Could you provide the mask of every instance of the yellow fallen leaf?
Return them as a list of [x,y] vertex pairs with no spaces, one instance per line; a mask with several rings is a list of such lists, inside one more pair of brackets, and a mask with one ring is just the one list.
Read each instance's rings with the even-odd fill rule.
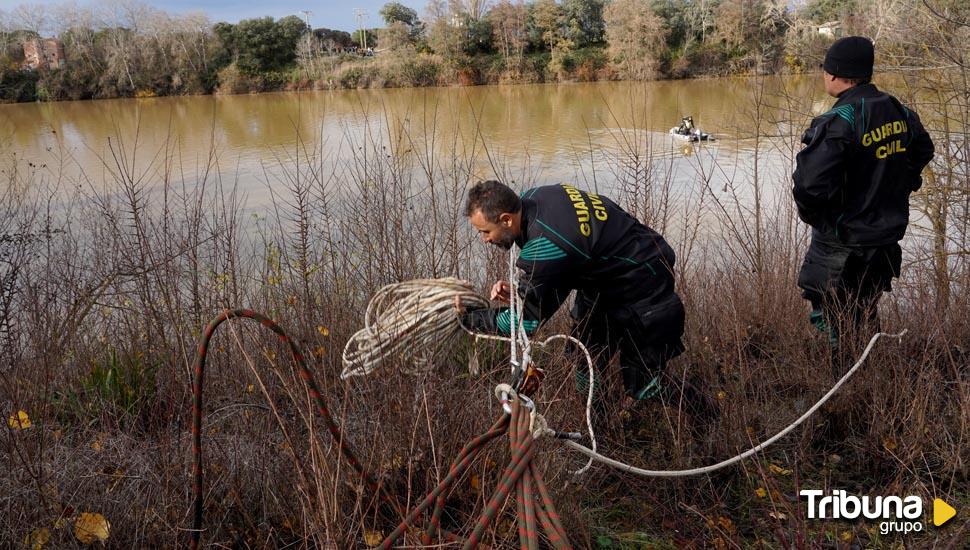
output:
[[99,433],[95,439],[91,444],[91,448],[97,452],[101,452],[103,448],[103,440],[104,434]]
[[723,400],[727,398],[727,396],[726,392],[722,391],[718,391],[716,395],[718,400]]
[[323,336],[325,337],[329,336],[330,333],[328,328],[321,325],[317,327],[318,332]]
[[718,516],[718,523],[723,529],[729,533],[733,534],[735,531],[735,527],[732,521],[728,518],[724,516]]
[[42,550],[46,544],[48,544],[51,538],[51,534],[49,528],[40,528],[29,533],[24,539],[24,545],[33,550]]
[[883,445],[885,449],[889,451],[893,451],[897,449],[898,445],[896,441],[892,438],[887,438],[883,440]]
[[9,427],[16,430],[22,430],[30,428],[32,424],[28,415],[25,411],[19,410],[16,414],[9,416],[8,423]]
[[853,533],[852,532],[847,530],[842,532],[839,537],[841,541],[848,543],[852,541],[854,537]]
[[384,539],[384,535],[382,531],[371,530],[369,529],[365,529],[363,534],[364,542],[370,547],[375,547],[381,544]]
[[322,346],[318,346],[314,352],[315,356],[320,357],[324,356],[326,352],[326,349]]
[[107,519],[99,513],[82,512],[75,521],[74,532],[76,538],[83,544],[92,544],[98,541],[103,542],[109,538],[110,525]]
[[756,496],[759,498],[765,498],[767,495],[767,490],[762,487],[758,487],[755,491]]
[[478,475],[472,475],[470,479],[470,483],[472,488],[477,492],[480,490],[480,479]]
[[59,530],[65,528],[67,525],[67,519],[62,517],[59,517],[55,520],[54,524],[54,528]]
[[788,476],[792,474],[792,470],[783,468],[774,464],[769,464],[769,470],[774,474],[784,476]]
[[253,393],[254,391],[254,384],[248,384],[246,388],[246,392],[249,393]]

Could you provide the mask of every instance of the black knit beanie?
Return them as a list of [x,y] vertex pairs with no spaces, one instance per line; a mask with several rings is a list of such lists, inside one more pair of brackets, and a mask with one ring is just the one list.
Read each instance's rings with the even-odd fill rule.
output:
[[869,39],[859,36],[852,36],[842,38],[834,42],[826,53],[822,67],[828,73],[834,76],[845,78],[871,78],[873,69],[874,57],[874,48],[872,43]]

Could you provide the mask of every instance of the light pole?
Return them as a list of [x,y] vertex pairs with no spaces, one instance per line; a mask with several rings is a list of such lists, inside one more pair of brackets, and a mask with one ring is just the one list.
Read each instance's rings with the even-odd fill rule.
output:
[[359,8],[354,10],[357,21],[360,34],[360,40],[361,46],[366,54],[367,44],[366,35],[366,31],[364,28],[364,21],[367,15],[367,11]]

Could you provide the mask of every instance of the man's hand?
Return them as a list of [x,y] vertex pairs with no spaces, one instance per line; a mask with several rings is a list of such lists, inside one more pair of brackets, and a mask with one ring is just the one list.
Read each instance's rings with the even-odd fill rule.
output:
[[490,300],[497,301],[507,304],[510,302],[511,285],[507,281],[501,280],[494,284],[490,292]]

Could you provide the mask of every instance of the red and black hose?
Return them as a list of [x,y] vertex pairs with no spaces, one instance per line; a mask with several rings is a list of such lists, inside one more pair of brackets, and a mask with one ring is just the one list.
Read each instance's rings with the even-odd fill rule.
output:
[[462,548],[470,550],[477,548],[485,529],[492,523],[512,491],[516,491],[516,502],[521,548],[525,550],[537,550],[539,541],[538,526],[542,527],[548,543],[557,550],[571,549],[561,522],[541,476],[532,461],[536,451],[530,427],[530,413],[517,399],[511,402],[512,415],[503,414],[488,431],[469,441],[452,463],[446,476],[407,516],[396,501],[387,493],[364,468],[331,415],[312,374],[297,344],[271,319],[248,309],[224,310],[208,324],[200,338],[194,371],[192,420],[194,513],[190,547],[196,549],[201,539],[203,511],[203,480],[201,431],[203,412],[202,389],[204,370],[209,344],[213,334],[220,324],[235,317],[255,320],[278,335],[280,341],[288,345],[298,368],[298,374],[307,386],[310,395],[342,455],[364,481],[371,493],[378,495],[381,501],[390,505],[402,520],[398,526],[382,543],[382,548],[388,549],[434,504],[427,530],[422,536],[422,543],[429,545],[438,533],[448,541],[461,541],[459,537],[441,528],[440,523],[446,497],[453,484],[468,468],[486,445],[503,434],[508,432],[511,455],[510,462],[503,472],[496,490]]
[[335,440],[342,455],[364,481],[371,492],[380,496],[382,500],[397,506],[393,500],[363,467],[331,415],[313,376],[297,343],[286,335],[282,328],[272,320],[261,314],[247,309],[224,310],[205,327],[199,342],[194,372],[192,420],[193,454],[193,477],[194,515],[190,548],[197,548],[201,536],[203,509],[203,479],[201,430],[203,413],[202,389],[207,352],[211,338],[216,329],[225,321],[236,318],[247,318],[258,322],[278,335],[280,341],[288,346],[298,368],[298,374],[307,386],[310,396],[314,400],[317,411],[324,421],[328,430]]

